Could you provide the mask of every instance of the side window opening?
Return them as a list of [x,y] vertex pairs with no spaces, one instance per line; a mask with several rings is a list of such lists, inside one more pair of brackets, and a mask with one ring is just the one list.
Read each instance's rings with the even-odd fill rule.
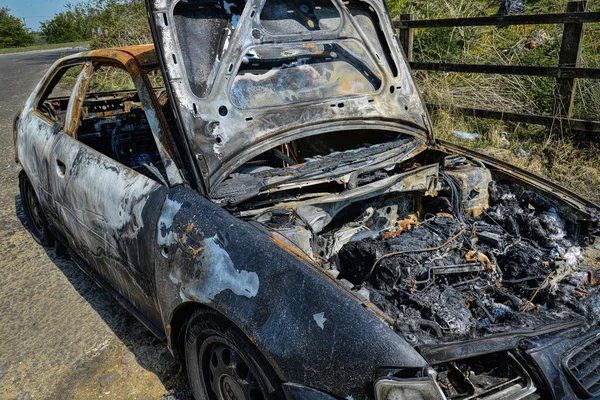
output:
[[161,182],[167,179],[165,170],[151,129],[131,75],[127,71],[120,67],[109,65],[101,65],[95,71],[89,83],[83,104],[77,136],[79,141],[110,158],[150,178]]
[[77,79],[83,68],[83,63],[70,66],[66,66],[60,69],[52,79],[46,90],[41,97],[36,106],[36,110],[53,121],[63,123],[65,119],[70,97],[75,86]]

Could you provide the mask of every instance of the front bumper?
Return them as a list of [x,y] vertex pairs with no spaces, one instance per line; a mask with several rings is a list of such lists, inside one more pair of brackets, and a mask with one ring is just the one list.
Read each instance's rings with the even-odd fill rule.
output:
[[[389,374],[375,383],[376,400],[393,400],[403,398],[430,399],[441,400],[460,398],[485,400],[554,399],[600,399],[600,329],[585,332],[581,324],[573,325],[565,329],[516,335],[508,335],[420,349],[431,366],[428,373],[400,379],[394,374]],[[414,391],[417,395],[409,396]]]
[[[509,348],[489,348],[490,352],[506,352],[513,361],[522,367],[523,381],[526,385],[508,387],[492,394],[471,397],[480,400],[498,400],[531,398],[560,400],[565,399],[600,399],[600,329],[581,334],[581,329],[569,329],[559,333],[517,338]],[[436,379],[436,372],[430,369],[428,374],[424,373],[420,378],[401,379],[390,376],[383,376],[374,383],[375,400],[396,400],[405,398],[435,400],[445,400],[446,398]],[[283,388],[288,400],[339,400],[339,398],[317,390],[293,383],[285,383]],[[492,353],[484,354],[479,353],[473,358],[490,357]],[[462,357],[449,362],[461,363],[469,357]],[[472,350],[478,346],[464,345]],[[434,364],[438,364],[442,361],[438,360]]]

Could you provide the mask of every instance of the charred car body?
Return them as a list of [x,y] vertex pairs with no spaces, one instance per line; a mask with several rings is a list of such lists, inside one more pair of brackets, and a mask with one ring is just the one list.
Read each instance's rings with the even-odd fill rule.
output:
[[[426,110],[398,44],[384,3],[378,0],[251,1],[149,0],[147,4],[157,51],[151,46],[94,51],[62,59],[48,72],[15,121],[15,151],[23,170],[20,177],[21,197],[32,234],[41,243],[67,253],[185,361],[196,398],[364,398],[483,399],[590,398],[600,395],[598,260],[593,244],[598,232],[598,207],[551,183],[487,157],[434,140]],[[102,75],[129,81],[127,91],[106,87]],[[68,96],[54,93],[70,83]],[[161,70],[167,89],[159,87]]]

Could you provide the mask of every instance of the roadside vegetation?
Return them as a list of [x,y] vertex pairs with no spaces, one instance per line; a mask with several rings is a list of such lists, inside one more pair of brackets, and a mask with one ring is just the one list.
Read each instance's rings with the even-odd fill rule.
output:
[[0,49],[14,47],[20,47],[34,44],[34,36],[32,32],[28,30],[22,20],[12,15],[10,9],[7,7],[0,7]]
[[65,9],[56,14],[52,19],[41,24],[41,32],[49,43],[56,43],[76,41],[90,41],[93,48],[117,47],[124,45],[137,45],[151,42],[151,37],[146,15],[144,0],[98,0],[82,2],[74,4],[68,4]]
[[[431,114],[437,137],[490,155],[556,182],[600,204],[600,138],[583,137],[571,132],[563,136],[551,135],[548,128],[533,125],[517,124],[485,119],[469,118],[451,113],[450,106],[474,107],[495,110],[552,115],[555,84],[555,79],[548,78],[428,72],[419,71],[415,73],[426,102],[449,106]],[[415,31],[414,61],[483,64],[547,66],[558,66],[563,25],[545,25],[538,26],[482,27],[422,29]],[[454,1],[438,0],[387,0],[394,18],[403,13],[413,13],[416,19],[430,19],[484,16],[498,13],[500,2],[489,0]],[[579,79],[573,118],[600,120],[600,81]],[[585,30],[581,67],[600,68],[600,24],[587,24]],[[565,12],[568,0],[526,0],[527,13],[535,14]],[[478,140],[463,140],[452,135],[454,130],[480,134]],[[592,0],[589,9],[596,11],[600,8],[600,1]]]

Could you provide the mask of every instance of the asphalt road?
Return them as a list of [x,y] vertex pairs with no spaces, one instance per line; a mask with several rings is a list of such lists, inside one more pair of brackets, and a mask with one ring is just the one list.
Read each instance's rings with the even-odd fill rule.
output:
[[98,287],[71,262],[57,257],[54,252],[37,245],[27,231],[19,198],[17,177],[20,167],[14,163],[12,129],[12,120],[47,69],[62,55],[76,51],[57,50],[42,52],[0,55],[0,399],[27,399],[32,398],[63,399],[69,398],[86,399],[184,399],[190,397],[184,375],[167,350],[165,344],[157,340],[139,323]]

